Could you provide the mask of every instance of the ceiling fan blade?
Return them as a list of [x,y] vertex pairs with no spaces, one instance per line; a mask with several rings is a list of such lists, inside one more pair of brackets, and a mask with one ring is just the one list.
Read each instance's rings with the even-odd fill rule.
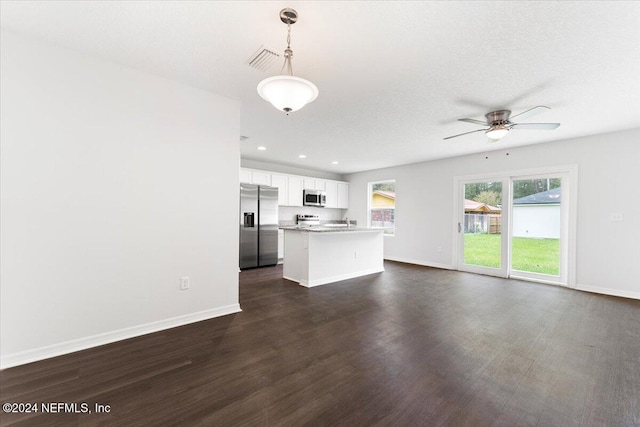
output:
[[515,127],[519,129],[540,130],[553,130],[559,127],[561,123],[515,123],[510,126],[513,128]]
[[451,136],[443,138],[445,140],[461,136],[477,132],[481,131],[485,131],[489,129],[479,129],[477,130],[476,130],[464,133]]
[[458,119],[458,121],[468,122],[469,123],[487,126],[491,125],[490,124],[486,122],[478,120],[467,118],[461,118],[463,119]]
[[514,120],[517,116],[520,120],[525,119],[533,116],[547,110],[550,110],[550,107],[544,106],[537,106],[530,109],[520,113],[509,118],[511,119],[508,120]]

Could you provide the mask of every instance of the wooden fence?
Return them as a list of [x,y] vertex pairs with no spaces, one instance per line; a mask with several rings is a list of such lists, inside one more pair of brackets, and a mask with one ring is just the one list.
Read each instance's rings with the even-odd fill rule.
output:
[[485,234],[501,234],[501,215],[497,214],[464,214],[464,233]]

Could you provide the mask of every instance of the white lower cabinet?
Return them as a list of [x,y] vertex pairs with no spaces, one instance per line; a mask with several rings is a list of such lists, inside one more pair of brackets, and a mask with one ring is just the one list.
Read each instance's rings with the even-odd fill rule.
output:
[[284,230],[278,230],[278,263],[282,263],[282,261],[284,257]]
[[306,287],[317,286],[384,271],[383,253],[384,239],[382,229],[370,230],[327,232],[318,232],[288,229],[284,230],[285,250],[283,266],[283,277]]

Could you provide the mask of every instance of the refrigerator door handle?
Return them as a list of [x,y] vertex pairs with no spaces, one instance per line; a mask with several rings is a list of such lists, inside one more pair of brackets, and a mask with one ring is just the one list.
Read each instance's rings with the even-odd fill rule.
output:
[[244,227],[252,228],[255,227],[255,214],[252,212],[245,212],[244,215]]

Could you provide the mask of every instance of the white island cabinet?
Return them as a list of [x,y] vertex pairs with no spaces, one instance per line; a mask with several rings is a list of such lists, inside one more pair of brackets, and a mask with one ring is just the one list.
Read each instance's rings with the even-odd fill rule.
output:
[[320,227],[307,229],[284,229],[284,257],[283,274],[284,278],[296,282],[305,287],[312,287],[384,271],[383,258],[383,231],[378,229],[357,228],[346,230],[327,230]]

